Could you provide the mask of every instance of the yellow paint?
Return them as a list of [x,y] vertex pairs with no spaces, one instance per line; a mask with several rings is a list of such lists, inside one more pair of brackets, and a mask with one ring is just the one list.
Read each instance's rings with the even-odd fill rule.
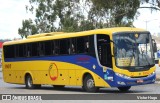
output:
[[152,73],[155,72],[156,67],[155,66],[149,69],[149,70],[137,72],[130,72],[127,70],[122,69],[118,68],[115,66],[114,67],[114,71],[117,73],[123,74],[128,76],[131,77],[145,76],[147,76]]
[[[90,73],[94,79],[95,80],[95,84],[96,86],[105,87],[110,87],[103,79],[96,74],[91,71],[86,69],[86,68],[72,64],[63,62],[51,61],[26,61],[24,62],[9,62],[5,63],[4,61],[4,65],[8,64],[12,64],[11,65],[12,68],[8,69],[9,68],[3,68],[4,81],[9,83],[24,84],[25,78],[25,74],[28,73],[32,76],[34,85],[35,84],[41,84],[58,85],[67,85],[82,86],[83,84],[83,75],[86,73]],[[58,77],[56,80],[52,81],[49,75],[49,70],[48,72],[51,63],[55,63],[57,65],[58,69]],[[56,70],[52,70],[50,71],[52,76],[55,75],[54,71]]]

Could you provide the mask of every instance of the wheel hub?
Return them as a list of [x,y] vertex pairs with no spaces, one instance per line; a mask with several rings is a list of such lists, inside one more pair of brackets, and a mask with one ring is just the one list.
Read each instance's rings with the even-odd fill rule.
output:
[[32,86],[32,82],[31,78],[28,78],[28,86],[31,87]]
[[91,79],[90,78],[87,82],[87,87],[89,88],[93,88],[94,86],[94,81]]

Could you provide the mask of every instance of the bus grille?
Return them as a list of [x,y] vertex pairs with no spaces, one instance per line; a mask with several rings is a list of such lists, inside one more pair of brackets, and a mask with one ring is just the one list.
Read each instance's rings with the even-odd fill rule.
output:
[[138,76],[134,77],[130,77],[133,78],[139,78],[148,77],[146,76]]

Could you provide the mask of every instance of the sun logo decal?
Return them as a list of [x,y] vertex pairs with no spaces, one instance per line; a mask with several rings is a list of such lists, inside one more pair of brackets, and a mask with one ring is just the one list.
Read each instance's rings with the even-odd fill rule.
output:
[[51,63],[48,70],[49,71],[49,75],[51,80],[54,81],[58,78],[58,69],[56,64],[55,63]]
[[135,38],[138,38],[140,36],[137,34],[135,34]]

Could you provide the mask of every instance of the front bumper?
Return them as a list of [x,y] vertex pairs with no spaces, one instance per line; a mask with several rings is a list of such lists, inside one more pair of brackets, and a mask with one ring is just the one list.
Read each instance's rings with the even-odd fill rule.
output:
[[113,80],[114,84],[113,87],[117,87],[130,86],[135,86],[140,85],[151,84],[155,82],[156,78],[156,73],[153,74],[146,77],[138,78],[124,78],[115,74],[114,77],[114,82]]

